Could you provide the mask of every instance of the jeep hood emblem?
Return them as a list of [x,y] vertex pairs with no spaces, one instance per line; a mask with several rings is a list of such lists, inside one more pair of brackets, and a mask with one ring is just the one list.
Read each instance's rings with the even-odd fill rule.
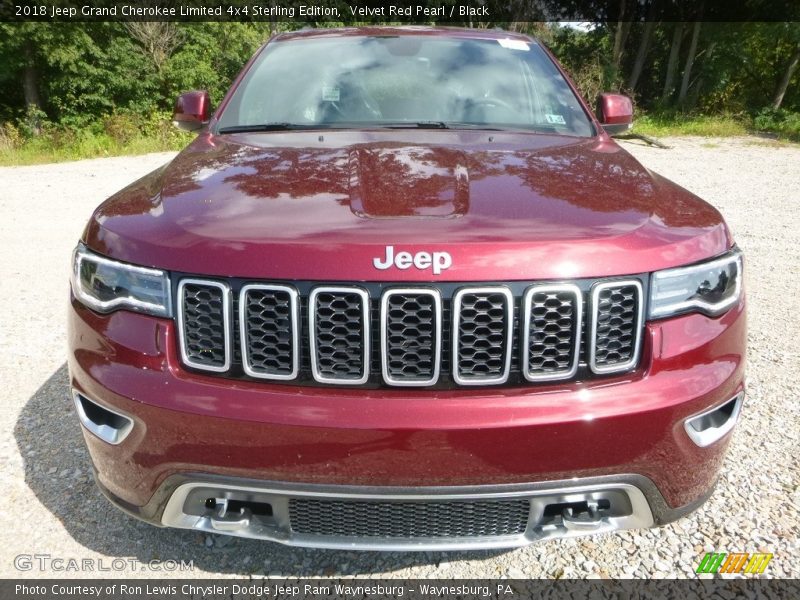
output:
[[431,252],[420,251],[415,254],[406,251],[402,251],[395,253],[394,246],[386,246],[384,258],[379,257],[373,258],[373,264],[376,269],[383,270],[389,269],[394,265],[399,269],[404,270],[413,266],[419,270],[423,270],[431,268],[434,275],[438,275],[444,270],[448,269],[452,264],[452,256],[447,252],[441,252],[437,251]]

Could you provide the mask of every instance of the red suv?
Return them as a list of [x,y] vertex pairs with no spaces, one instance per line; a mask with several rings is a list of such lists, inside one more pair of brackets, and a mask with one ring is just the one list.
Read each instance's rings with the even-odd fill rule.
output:
[[533,38],[500,31],[412,27],[300,31],[275,37],[255,54],[213,115],[205,92],[184,93],[176,104],[175,121],[199,135],[176,159],[109,198],[93,215],[74,254],[69,328],[71,388],[99,485],[113,504],[148,523],[317,547],[397,549],[508,547],[550,538],[664,524],[692,511],[710,496],[742,403],[746,333],[741,256],[719,212],[689,192],[644,168],[608,136],[631,123],[631,102],[623,96],[601,95],[595,117],[550,53]]

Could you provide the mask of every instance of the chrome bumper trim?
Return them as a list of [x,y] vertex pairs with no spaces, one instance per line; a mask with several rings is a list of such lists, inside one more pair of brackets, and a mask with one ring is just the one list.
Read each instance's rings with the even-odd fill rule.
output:
[[[90,399],[83,393],[73,389],[72,394],[73,401],[80,421],[83,427],[100,439],[112,445],[118,445],[129,435],[134,425],[133,420],[128,416]],[[108,422],[102,422],[103,413],[108,413]],[[84,402],[90,406],[88,412]]]
[[707,447],[718,441],[733,429],[739,418],[744,399],[744,390],[728,401],[688,418],[684,422],[684,429],[691,440],[699,447]]
[[[623,529],[646,528],[654,525],[653,513],[642,490],[628,483],[612,483],[581,485],[581,479],[575,479],[575,485],[560,485],[549,488],[537,484],[536,489],[507,491],[482,491],[479,485],[471,493],[460,487],[458,492],[449,493],[441,488],[431,488],[431,494],[418,487],[406,494],[390,487],[385,494],[378,488],[366,488],[361,492],[352,487],[321,492],[318,485],[312,489],[247,486],[209,482],[189,482],[179,485],[171,495],[162,515],[161,524],[165,526],[272,541],[294,546],[336,549],[406,551],[512,548],[548,539],[563,538]],[[341,537],[300,534],[292,530],[289,515],[289,501],[293,498],[312,498],[339,501],[408,501],[430,502],[529,498],[530,509],[526,531],[520,535],[488,537],[430,538]],[[212,510],[201,512],[202,498],[241,500],[256,499],[271,506],[272,514],[266,519],[241,519],[241,527],[220,527],[219,514]],[[545,508],[554,504],[588,502],[591,506],[610,499],[614,502],[608,515],[594,523],[577,522],[571,516],[553,521],[545,517]]]

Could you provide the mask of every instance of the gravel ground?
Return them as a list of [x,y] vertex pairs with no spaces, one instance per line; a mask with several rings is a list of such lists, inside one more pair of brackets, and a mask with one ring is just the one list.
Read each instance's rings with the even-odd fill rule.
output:
[[[800,293],[800,146],[783,146],[755,139],[667,139],[672,149],[664,150],[629,142],[624,145],[646,165],[707,199],[724,213],[746,255],[750,327],[748,399],[716,492],[699,512],[661,529],[549,542],[509,552],[443,553],[361,553],[292,549],[277,545],[150,527],[111,508],[92,484],[89,458],[68,398],[64,317],[70,252],[93,208],[109,194],[169,159],[170,154],[92,160],[73,163],[0,169],[0,234],[5,242],[0,258],[0,291],[9,301],[0,319],[0,345],[7,357],[0,365],[0,378],[6,390],[0,409],[0,475],[5,507],[0,513],[0,577],[20,576],[13,563],[18,554],[47,554],[54,558],[100,558],[106,566],[153,559],[193,561],[195,571],[164,576],[195,576],[248,574],[277,576],[470,577],[690,577],[704,551],[774,552],[767,576],[800,577],[800,514],[800,402],[800,325],[796,315]],[[129,568],[109,575],[144,576],[149,574]],[[81,577],[92,573],[68,572],[58,576]],[[48,576],[56,573],[34,571],[31,575]]]

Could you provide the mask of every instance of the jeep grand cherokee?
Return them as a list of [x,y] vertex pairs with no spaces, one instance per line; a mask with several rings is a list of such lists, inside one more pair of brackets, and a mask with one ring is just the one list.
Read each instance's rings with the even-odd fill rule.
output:
[[557,537],[665,524],[695,509],[710,496],[742,404],[746,329],[741,256],[719,212],[694,195],[640,165],[609,136],[631,124],[631,102],[621,95],[601,95],[594,115],[550,53],[537,40],[507,32],[413,27],[300,31],[275,37],[257,52],[213,114],[206,92],[185,93],[176,101],[175,123],[199,134],[174,160],[111,197],[95,211],[74,254],[69,327],[71,388],[99,487],[114,505],[152,524],[320,547],[399,549],[506,547]]

